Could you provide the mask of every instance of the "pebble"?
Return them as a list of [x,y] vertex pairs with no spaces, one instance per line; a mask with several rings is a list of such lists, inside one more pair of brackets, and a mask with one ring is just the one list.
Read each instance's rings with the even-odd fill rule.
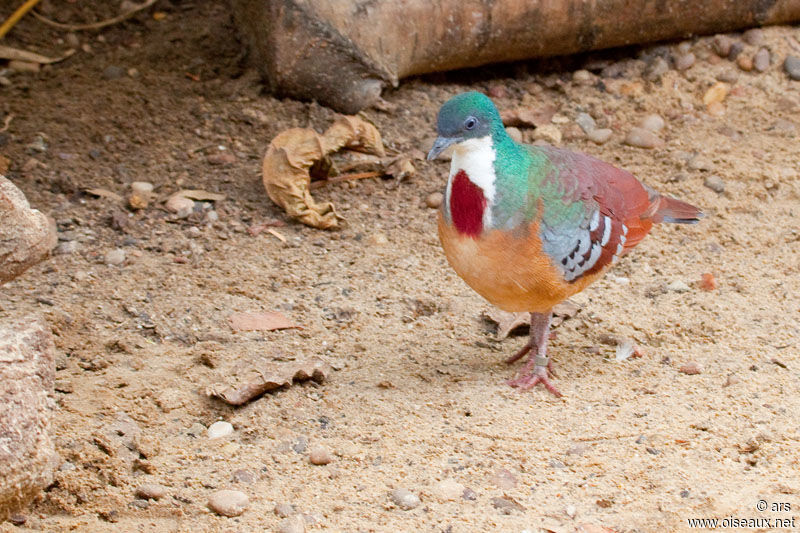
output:
[[716,76],[717,80],[725,83],[732,84],[736,83],[738,81],[739,75],[735,70],[731,69],[725,69]]
[[587,446],[583,443],[578,443],[574,445],[574,446],[567,450],[566,455],[577,455],[581,456],[587,451]]
[[759,46],[763,43],[764,39],[764,32],[759,28],[753,28],[744,32],[742,36],[745,42],[753,46]]
[[207,429],[202,423],[196,422],[186,431],[187,435],[194,437],[198,437],[207,431]]
[[232,473],[232,480],[237,483],[252,484],[256,480],[255,476],[252,471],[245,469],[238,469]]
[[736,61],[738,67],[742,70],[746,72],[752,71],[754,66],[751,58],[746,55],[740,55]]
[[734,42],[731,38],[726,35],[716,35],[713,40],[712,47],[714,51],[718,56],[723,57],[728,57],[732,46]]
[[713,170],[714,166],[713,162],[708,158],[704,156],[700,155],[696,155],[689,160],[687,165],[690,170],[703,171],[708,171]]
[[519,143],[523,142],[522,132],[516,127],[506,127],[506,132],[514,141]]
[[463,500],[471,501],[475,501],[477,498],[477,493],[472,489],[468,487],[466,488],[465,488],[461,496]]
[[655,56],[645,69],[644,74],[645,79],[652,81],[656,81],[669,70],[669,66],[666,60],[659,56]]
[[79,246],[78,241],[65,241],[59,242],[53,251],[54,254],[59,255],[65,255],[74,253],[78,250]]
[[115,65],[110,65],[104,69],[102,73],[102,77],[107,80],[113,80],[121,78],[125,76],[126,70],[122,67]]
[[571,504],[565,508],[565,512],[566,514],[569,518],[573,518],[576,516],[577,510],[576,506]]
[[543,140],[553,145],[559,145],[562,140],[562,134],[560,129],[556,126],[552,124],[546,124],[536,128],[533,133],[533,138]]
[[718,193],[723,193],[725,189],[725,183],[719,176],[715,175],[710,175],[705,179],[704,184],[705,186]]
[[664,128],[665,124],[664,119],[660,115],[656,114],[649,114],[642,119],[639,124],[639,127],[656,133],[660,131]]
[[135,496],[138,498],[148,500],[157,500],[166,495],[166,487],[158,484],[144,484],[135,489]]
[[508,515],[515,511],[523,511],[525,508],[515,501],[509,499],[505,497],[496,497],[491,499],[492,504],[494,508],[498,509],[503,515]]
[[584,132],[588,134],[596,129],[596,123],[593,117],[587,113],[582,112],[577,115],[575,121],[581,128]]
[[784,64],[784,69],[792,80],[800,80],[800,57],[790,55],[785,58]]
[[487,91],[488,96],[495,98],[505,98],[507,95],[507,91],[504,85],[500,85],[496,84],[489,87]]
[[690,52],[679,56],[675,58],[674,62],[676,70],[681,71],[687,70],[695,64],[696,58],[693,53]]
[[395,489],[390,492],[390,497],[394,504],[404,510],[410,510],[419,506],[421,502],[419,497],[406,489],[400,488],[399,489]]
[[218,514],[229,517],[233,517],[241,515],[247,508],[249,504],[248,496],[243,492],[235,490],[220,490],[210,495],[208,502],[208,507],[213,511]]
[[688,375],[696,375],[702,373],[703,369],[702,365],[694,361],[690,361],[679,368],[679,372]]
[[458,499],[463,495],[465,488],[463,484],[451,479],[445,479],[435,484],[432,490],[434,497],[441,501],[454,501]]
[[668,285],[667,288],[670,291],[679,293],[688,292],[690,288],[684,281],[680,280],[675,280]]
[[736,384],[740,381],[738,377],[733,374],[729,374],[726,379],[726,381],[723,385],[723,387],[726,387],[731,386]]
[[104,259],[105,264],[115,266],[120,265],[124,262],[126,258],[126,254],[124,250],[120,249],[115,249],[109,251],[105,254]]
[[277,503],[274,508],[274,513],[281,518],[285,518],[293,515],[297,513],[295,506],[285,502]]
[[733,42],[729,50],[728,57],[729,60],[734,61],[738,56],[744,49],[744,45],[740,42]]
[[601,145],[606,143],[611,137],[613,133],[611,129],[605,128],[600,128],[587,133],[587,138],[593,142]]
[[754,57],[753,62],[755,70],[759,72],[765,72],[769,68],[771,61],[770,51],[766,48],[760,48]]
[[425,202],[426,206],[432,209],[436,209],[440,207],[443,201],[443,194],[440,192],[433,192],[426,197]]
[[194,208],[194,201],[183,196],[177,195],[172,195],[165,203],[166,209],[176,214],[180,218],[184,218],[190,215]]
[[330,453],[327,449],[321,446],[315,446],[310,450],[309,455],[309,460],[311,464],[316,465],[326,465],[332,462],[333,458]]
[[71,48],[77,49],[81,45],[80,40],[76,34],[71,32],[65,36],[65,41],[67,45]]
[[303,435],[299,435],[291,444],[291,448],[297,453],[299,454],[303,453],[307,450],[308,444],[307,438]]
[[306,525],[303,516],[298,514],[284,519],[279,524],[277,530],[278,533],[304,533],[306,530]]
[[208,155],[207,160],[210,164],[214,165],[223,166],[229,166],[236,163],[237,159],[235,155],[229,151],[219,151]]
[[207,430],[207,435],[209,439],[215,439],[227,436],[233,433],[234,430],[233,425],[226,421],[217,421],[210,425]]
[[724,104],[720,102],[715,101],[707,104],[707,111],[710,115],[718,117],[724,115],[726,109]]
[[369,240],[371,244],[376,245],[384,245],[388,243],[388,239],[386,235],[382,233],[375,233],[370,236]]
[[624,141],[625,144],[636,147],[649,149],[654,148],[664,143],[660,138],[651,131],[638,127],[634,127],[628,133]]

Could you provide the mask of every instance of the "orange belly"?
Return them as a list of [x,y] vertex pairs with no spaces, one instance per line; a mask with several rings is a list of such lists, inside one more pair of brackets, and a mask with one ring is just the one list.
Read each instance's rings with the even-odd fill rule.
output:
[[449,263],[460,277],[473,289],[491,303],[504,310],[514,312],[528,311],[533,312],[548,312],[554,305],[579,292],[600,276],[603,272],[598,272],[570,283],[565,281],[561,273],[551,262],[548,256],[542,251],[537,222],[532,223],[527,232],[511,232],[496,230],[485,231],[477,238],[460,235],[453,226],[446,224],[444,217],[440,212],[438,227],[440,240]]

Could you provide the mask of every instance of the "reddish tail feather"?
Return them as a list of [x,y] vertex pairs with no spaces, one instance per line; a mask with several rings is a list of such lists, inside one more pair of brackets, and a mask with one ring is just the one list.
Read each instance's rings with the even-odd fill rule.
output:
[[698,208],[686,202],[665,196],[658,195],[650,201],[652,201],[651,207],[653,214],[650,219],[657,223],[663,222],[670,223],[694,224],[698,222],[704,215]]

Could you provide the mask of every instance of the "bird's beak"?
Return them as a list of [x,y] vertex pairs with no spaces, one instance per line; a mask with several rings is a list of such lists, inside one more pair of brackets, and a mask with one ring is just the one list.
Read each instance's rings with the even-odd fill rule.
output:
[[440,136],[436,138],[436,139],[431,149],[427,155],[427,160],[432,160],[436,158],[442,152],[450,146],[460,141],[461,139],[457,137],[444,137]]

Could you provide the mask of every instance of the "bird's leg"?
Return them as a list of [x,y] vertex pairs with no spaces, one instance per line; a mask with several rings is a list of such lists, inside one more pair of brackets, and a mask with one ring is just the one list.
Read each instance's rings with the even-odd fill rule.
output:
[[552,316],[551,312],[546,313],[531,313],[530,340],[520,351],[506,362],[512,362],[518,359],[530,351],[530,354],[525,364],[516,378],[508,382],[511,386],[526,390],[531,388],[540,383],[550,392],[558,398],[561,394],[550,381],[552,373],[550,360],[546,354],[547,342],[549,335],[549,329]]

